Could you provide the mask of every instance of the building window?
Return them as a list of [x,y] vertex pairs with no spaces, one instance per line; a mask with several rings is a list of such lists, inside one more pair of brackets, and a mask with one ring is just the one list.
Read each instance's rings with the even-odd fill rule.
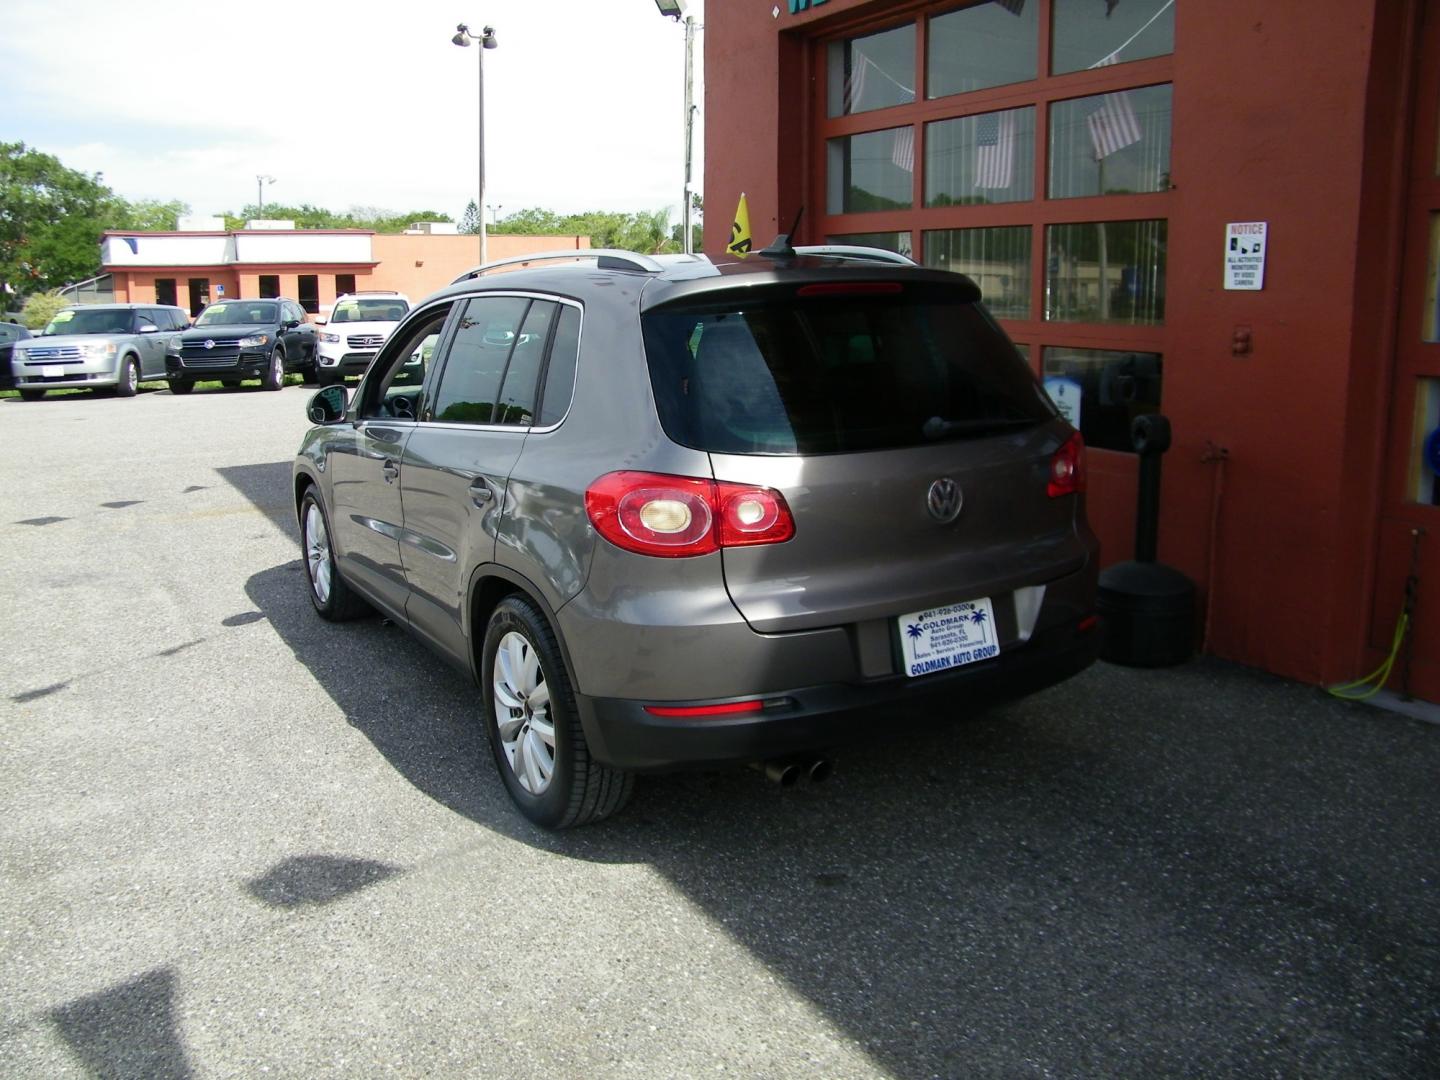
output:
[[1158,192],[1169,188],[1171,136],[1172,86],[1166,84],[1052,103],[1050,111],[1049,198]]
[[827,237],[827,243],[834,244],[872,247],[892,251],[909,258],[913,258],[912,238],[909,230],[899,232],[882,232],[833,235]]
[[260,275],[258,280],[259,298],[271,299],[280,297],[280,280],[278,275]]
[[932,18],[928,23],[926,97],[935,98],[1030,80],[1037,76],[1039,0],[995,0]]
[[981,289],[984,300],[991,313],[1000,317],[1027,319],[1030,313],[1031,228],[1027,226],[928,231],[924,233],[924,262],[926,266],[962,273],[970,277]]
[[1133,453],[1130,429],[1132,421],[1139,415],[1159,412],[1161,398],[1161,355],[1156,353],[1053,347],[1043,349],[1043,370],[1045,389],[1067,420],[1080,431],[1088,447]]
[[356,278],[354,274],[335,274],[335,287],[337,296],[345,295],[354,293],[356,289]]
[[1046,231],[1046,281],[1045,314],[1046,320],[1133,324],[1161,324],[1164,320],[1165,266],[1167,223],[1164,219],[1135,221],[1089,222],[1049,226]]
[[1174,0],[1123,0],[1053,0],[1052,41],[1052,73],[1061,74],[1170,54],[1174,51]]
[[318,314],[319,308],[318,275],[308,274],[310,275],[298,275],[298,300],[304,311],[310,314]]
[[171,278],[156,278],[155,282],[156,300],[157,304],[175,306],[177,302],[177,279]]
[[1028,107],[927,123],[925,134],[925,206],[934,207],[1025,201],[1033,198],[1035,109]]
[[915,27],[913,23],[871,35],[830,43],[828,50],[827,68],[828,82],[828,115],[836,117],[909,103],[915,101]]
[[833,214],[911,208],[913,200],[914,128],[908,126],[831,139],[827,145],[828,182],[827,211]]

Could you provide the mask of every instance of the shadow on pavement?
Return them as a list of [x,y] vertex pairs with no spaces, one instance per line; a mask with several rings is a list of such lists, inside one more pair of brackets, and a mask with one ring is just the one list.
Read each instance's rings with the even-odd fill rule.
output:
[[[558,854],[597,862],[647,862],[867,1053],[884,1073],[900,1077],[1095,1075],[1432,1075],[1440,1053],[1440,903],[1437,896],[1440,744],[1427,726],[1374,717],[1303,688],[1209,661],[1156,672],[1101,666],[1027,701],[969,717],[958,700],[952,724],[938,730],[905,713],[876,714],[873,744],[842,754],[831,782],[782,791],[748,770],[642,778],[630,807],[604,825],[553,836],[533,829],[510,808],[478,723],[479,692],[406,634],[376,618],[336,627],[313,615],[299,558],[250,577],[247,594],[348,718],[416,789],[484,827]],[[286,503],[289,472],[226,470],[226,476],[260,507]]]
[[170,969],[162,968],[96,994],[81,998],[55,1009],[49,1016],[63,1037],[92,1075],[103,1077],[143,1077],[149,1080],[181,1080],[192,1075],[178,1032],[175,1015],[176,977]]

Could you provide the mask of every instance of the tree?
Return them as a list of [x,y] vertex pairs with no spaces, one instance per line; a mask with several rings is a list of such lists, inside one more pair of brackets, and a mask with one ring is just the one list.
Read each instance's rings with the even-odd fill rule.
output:
[[30,330],[38,330],[46,326],[56,313],[66,306],[68,302],[58,292],[50,291],[32,294],[26,301],[21,312],[21,322]]
[[154,232],[175,231],[178,227],[178,219],[191,211],[189,205],[178,200],[164,202],[149,199],[132,202],[116,199],[119,220],[112,220],[109,227],[113,229]]
[[93,276],[99,271],[99,242],[103,231],[125,215],[127,207],[101,181],[100,174],[86,174],[64,167],[56,157],[29,148],[23,143],[0,143],[0,290],[21,297]]
[[476,201],[472,199],[468,203],[458,225],[458,232],[462,234],[475,235],[479,234],[480,222]]
[[[353,207],[344,212],[336,212],[306,204],[291,206],[271,203],[264,207],[263,220],[293,220],[297,229],[360,229],[383,233],[400,233],[414,221],[452,221],[449,215],[430,210],[419,210],[400,212],[374,207]],[[232,231],[243,229],[247,221],[262,218],[260,207],[254,204],[243,206],[239,214],[224,214],[225,228]]]

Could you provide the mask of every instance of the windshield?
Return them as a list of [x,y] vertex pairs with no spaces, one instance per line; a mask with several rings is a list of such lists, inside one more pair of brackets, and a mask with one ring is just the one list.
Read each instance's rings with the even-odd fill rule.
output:
[[42,333],[46,335],[91,334],[114,334],[131,332],[133,313],[127,309],[115,309],[92,308],[88,309],[69,309],[58,312],[50,321]]
[[392,298],[366,298],[348,299],[337,302],[330,319],[331,323],[364,322],[397,322],[402,319],[408,310],[408,305],[403,299]]
[[277,316],[277,306],[274,302],[256,301],[241,301],[235,302],[213,303],[202,312],[194,325],[198,327],[223,325],[264,324],[275,323]]
[[643,317],[645,343],[659,415],[667,434],[680,444],[716,453],[753,454],[811,454],[899,448],[952,439],[976,438],[1043,422],[1056,415],[1032,371],[986,310],[947,287],[905,283],[891,291],[797,293],[792,289],[689,308],[661,308]]

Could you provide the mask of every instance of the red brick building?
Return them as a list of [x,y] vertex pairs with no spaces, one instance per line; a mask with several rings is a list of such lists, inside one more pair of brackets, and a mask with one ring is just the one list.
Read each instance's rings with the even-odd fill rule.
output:
[[[1387,655],[1413,563],[1419,578],[1407,678],[1418,696],[1440,700],[1440,401],[1440,0],[989,0],[970,3],[861,0],[728,0],[705,11],[706,194],[713,224],[746,194],[756,248],[802,215],[796,240],[876,243],[975,276],[1000,320],[1073,412],[1091,448],[1090,508],[1109,564],[1132,555],[1137,467],[1125,433],[1134,414],[1159,410],[1171,419],[1176,440],[1164,463],[1159,555],[1199,584],[1198,631],[1209,652],[1318,684],[1346,680],[1373,668]],[[711,228],[705,246],[718,257],[726,230]]]

